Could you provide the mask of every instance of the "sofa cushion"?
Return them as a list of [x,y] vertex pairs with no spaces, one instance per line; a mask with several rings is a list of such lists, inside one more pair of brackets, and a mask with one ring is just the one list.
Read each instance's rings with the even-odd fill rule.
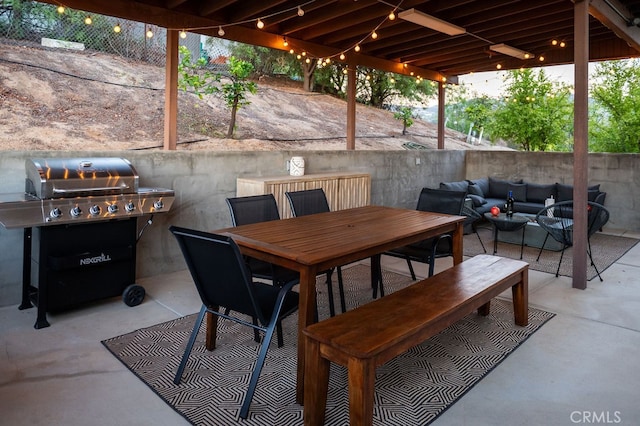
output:
[[527,184],[523,183],[519,184],[514,183],[510,183],[507,187],[507,192],[511,191],[514,201],[521,202],[527,202]]
[[470,193],[466,195],[472,200],[473,204],[474,207],[478,207],[483,205],[487,203],[486,199],[480,196],[473,194]]
[[441,190],[442,189],[448,190],[452,191],[467,192],[468,190],[469,183],[465,180],[466,181],[450,182],[441,182],[439,186]]
[[468,194],[471,195],[476,195],[476,196],[484,198],[484,193],[480,187],[481,186],[471,183],[470,183],[468,187]]
[[485,178],[472,179],[467,181],[471,184],[469,185],[474,185],[478,187],[478,189],[482,191],[482,196],[486,198],[486,197],[489,192],[489,181],[487,177],[483,177]]
[[546,199],[552,196],[557,199],[556,184],[545,184],[527,183],[527,201],[537,203],[544,203]]
[[[558,202],[562,201],[566,201],[573,200],[573,185],[568,185],[564,184],[556,183],[557,191],[557,200]],[[600,184],[592,185],[587,187],[588,191],[595,191],[599,192]],[[596,193],[593,197],[594,201],[597,196]]]
[[510,183],[514,183],[519,184],[523,183],[522,180],[512,181],[503,180],[489,177],[489,190],[487,194],[485,191],[485,198],[489,198],[506,199],[508,192],[508,187]]

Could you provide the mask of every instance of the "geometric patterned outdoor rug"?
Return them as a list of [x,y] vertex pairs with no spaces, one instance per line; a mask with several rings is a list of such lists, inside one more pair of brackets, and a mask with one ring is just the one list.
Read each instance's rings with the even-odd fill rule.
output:
[[[610,235],[598,232],[591,236],[590,241],[593,259],[600,273],[604,271],[640,241],[634,238]],[[561,251],[542,250],[539,261],[536,260],[540,251],[539,248],[524,246],[522,261],[529,262],[529,269],[555,274],[560,260]],[[483,253],[478,237],[474,234],[464,235],[464,256],[472,256]],[[498,241],[497,255],[520,260],[520,245]],[[573,261],[573,247],[569,247],[565,251],[560,268],[559,275],[571,277],[573,273],[572,267]],[[488,254],[493,254],[493,231],[489,228],[479,227],[479,234]],[[587,279],[591,280],[598,275],[587,257]],[[522,231],[515,231],[519,236]]]
[[[295,381],[297,316],[293,315],[284,321],[284,346],[279,349],[273,338],[246,421],[239,419],[238,415],[258,349],[251,329],[220,319],[217,346],[211,353],[204,349],[204,323],[195,345],[180,385],[173,385],[173,379],[196,315],[194,314],[102,341],[106,348],[168,404],[194,425],[303,425],[303,408],[295,402]],[[461,397],[555,314],[529,307],[529,326],[521,327],[514,325],[511,301],[493,299],[490,316],[485,317],[471,314],[425,342],[379,367],[376,372],[374,418],[374,425],[427,425]],[[347,370],[332,363],[325,425],[348,425]],[[365,264],[342,269],[348,309],[371,300],[370,269]],[[390,293],[413,282],[408,277],[384,270],[385,292]],[[325,280],[318,278],[318,301],[320,318],[326,318],[328,312]],[[338,287],[334,276],[334,291]]]

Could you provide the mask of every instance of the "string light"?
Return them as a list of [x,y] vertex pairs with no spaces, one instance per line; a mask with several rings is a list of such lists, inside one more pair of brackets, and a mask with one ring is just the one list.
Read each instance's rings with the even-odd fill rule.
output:
[[339,57],[341,61],[342,60],[344,61],[346,58],[345,54],[343,53],[341,53]]
[[357,53],[358,52],[360,51],[360,46],[358,45],[356,45],[354,49]]
[[551,43],[553,46],[559,45],[557,44],[559,43],[558,40],[554,39],[553,39]]
[[289,52],[290,54],[294,54],[294,52],[295,54],[294,49],[290,49]]
[[298,16],[302,17],[304,14],[305,13],[303,9],[299,6],[298,7],[297,12]]
[[84,23],[87,25],[91,25],[92,23],[92,18],[89,16],[87,16],[86,18],[85,16]]
[[561,48],[564,48],[566,45],[567,44],[563,41],[561,41],[559,45],[560,45]]
[[122,30],[120,25],[118,24],[117,24],[113,27],[113,31],[116,33],[120,33],[121,31]]
[[289,45],[287,40],[286,39],[285,37],[283,40],[283,45],[284,47],[288,47],[288,45]]
[[499,71],[502,67],[502,65],[498,63],[496,66],[496,67]]
[[151,38],[153,37],[153,33],[151,29],[152,28],[148,28],[146,32],[146,36],[147,38]]
[[259,17],[256,24],[256,25],[258,29],[263,29],[264,27],[264,23]]
[[391,21],[395,20],[396,16],[393,10],[388,16],[388,19]]
[[542,62],[545,60],[545,57],[542,55],[539,56],[539,61]]
[[184,30],[180,32],[180,36],[183,40],[184,39],[187,37],[187,34]]
[[64,6],[58,6],[57,8],[57,12],[60,14],[64,14],[65,10]]
[[223,28],[221,27],[223,26],[219,26],[218,33],[219,36],[221,37],[225,35],[225,32]]
[[376,31],[373,31],[371,35],[371,38],[375,40],[376,38],[377,40],[378,35]]

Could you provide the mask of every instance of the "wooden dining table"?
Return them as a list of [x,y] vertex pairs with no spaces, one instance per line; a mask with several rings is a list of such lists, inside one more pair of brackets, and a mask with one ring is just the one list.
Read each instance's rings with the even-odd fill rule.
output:
[[315,322],[316,290],[316,275],[321,271],[378,255],[390,249],[416,242],[446,233],[453,233],[453,260],[455,265],[462,261],[463,245],[463,222],[466,217],[373,205],[266,222],[262,222],[217,230],[212,232],[230,236],[238,245],[243,254],[294,270],[300,273],[297,361],[297,385],[296,398],[298,403],[303,404],[304,386],[304,361],[305,351],[302,329]]

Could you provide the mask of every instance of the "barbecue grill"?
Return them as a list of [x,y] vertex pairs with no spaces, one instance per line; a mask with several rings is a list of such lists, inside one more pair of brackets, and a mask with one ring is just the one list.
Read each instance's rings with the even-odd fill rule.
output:
[[140,188],[138,173],[128,160],[121,158],[56,158],[52,159],[27,159],[25,166],[25,193],[0,194],[0,223],[6,228],[24,228],[24,240],[22,302],[19,309],[32,308],[32,301],[37,307],[37,319],[35,325],[37,329],[49,326],[45,313],[67,309],[87,302],[122,294],[123,300],[129,307],[141,303],[145,295],[145,289],[135,283],[136,245],[138,238],[137,217],[169,211],[175,198],[174,190],[159,188]]

